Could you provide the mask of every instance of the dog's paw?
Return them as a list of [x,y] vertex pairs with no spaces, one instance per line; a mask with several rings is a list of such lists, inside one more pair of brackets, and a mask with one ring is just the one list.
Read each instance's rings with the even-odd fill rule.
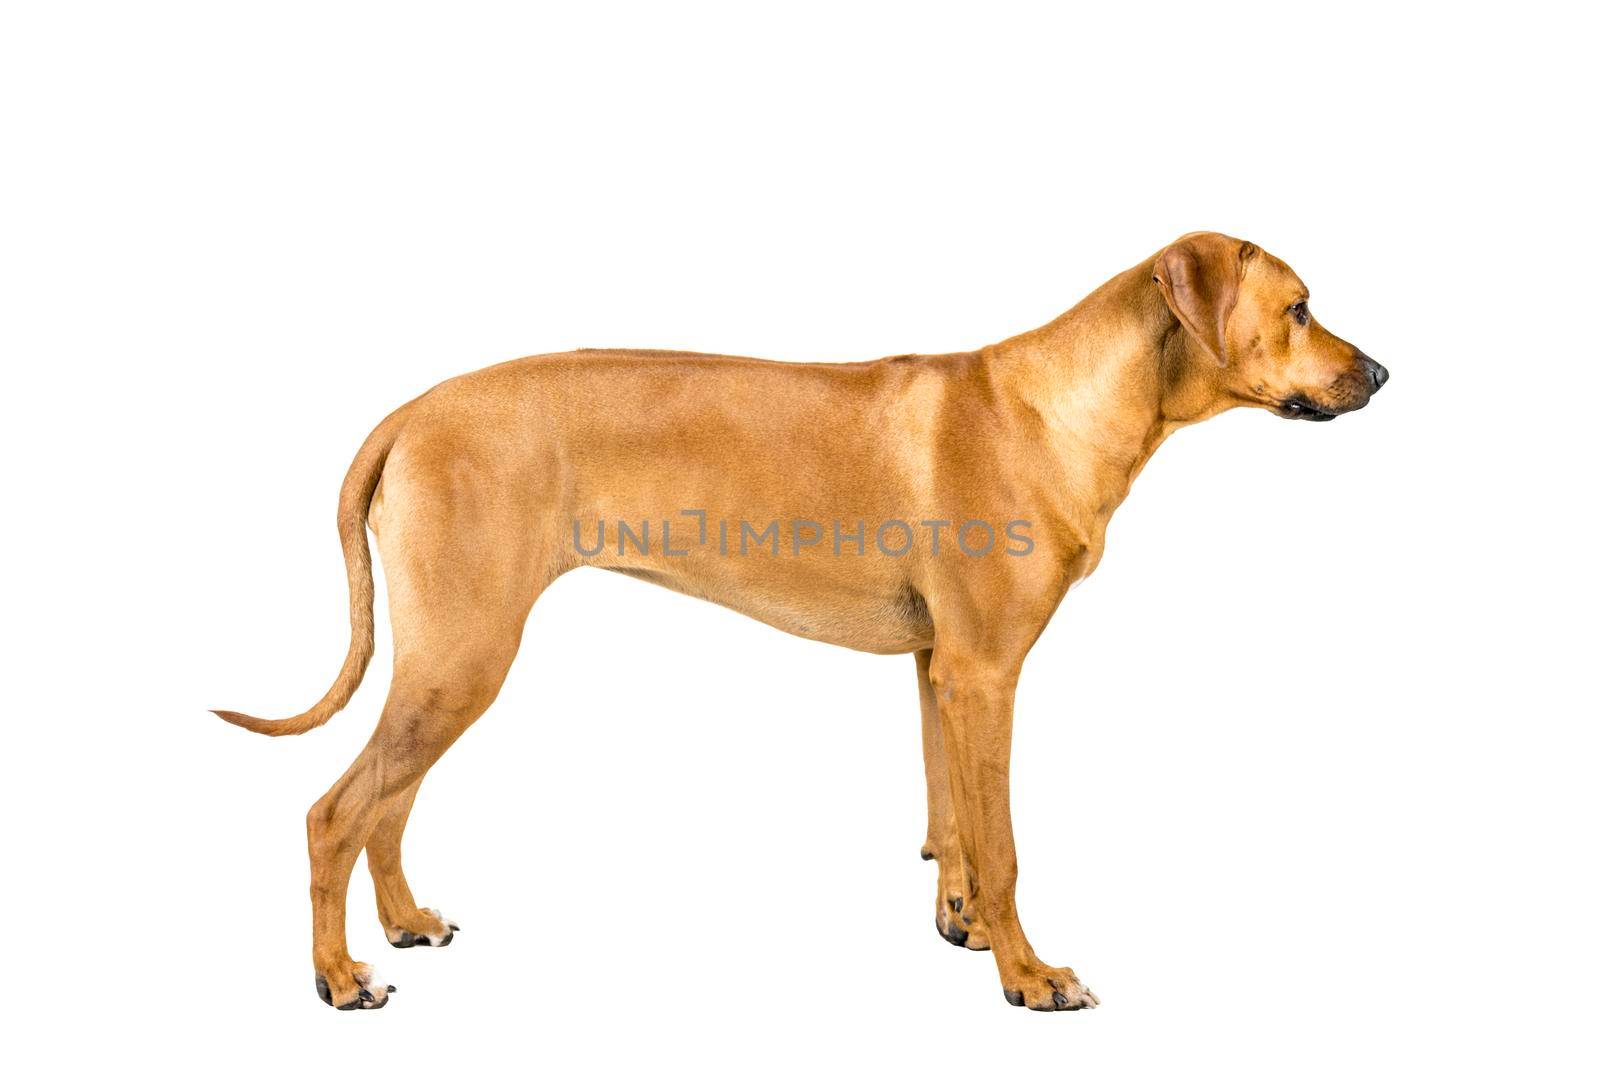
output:
[[977,951],[985,951],[991,948],[986,928],[960,893],[948,893],[941,887],[936,904],[936,928],[942,938],[954,945]]
[[443,947],[450,944],[460,927],[444,916],[436,909],[422,908],[400,925],[386,925],[386,935],[391,945],[398,948],[427,947]]
[[386,984],[371,965],[350,961],[340,966],[329,967],[315,975],[315,984],[318,995],[323,1002],[343,1011],[380,1009],[386,1006],[390,994],[396,991],[394,986]]
[[976,913],[965,868],[953,844],[938,850],[926,844],[923,850],[924,857],[938,859],[938,870],[935,921],[936,928],[942,938],[954,945],[977,951],[987,951],[991,946],[986,929]]
[[1099,1006],[1098,998],[1078,980],[1070,968],[1053,968],[1038,964],[1031,968],[1020,970],[1009,975],[1002,973],[1002,984],[1006,1000],[1014,1006],[1023,1006],[1036,1011],[1072,1011]]

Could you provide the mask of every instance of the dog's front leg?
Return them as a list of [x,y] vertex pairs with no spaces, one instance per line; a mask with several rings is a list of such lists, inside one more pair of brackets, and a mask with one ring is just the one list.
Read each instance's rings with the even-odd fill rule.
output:
[[921,711],[923,748],[926,778],[928,819],[927,832],[921,853],[923,859],[937,861],[938,873],[934,924],[940,936],[956,946],[981,951],[990,947],[987,931],[975,908],[965,906],[973,894],[958,836],[939,709],[928,674],[932,653],[930,649],[915,653]]
[[936,644],[929,666],[929,681],[935,698],[948,768],[957,833],[972,898],[965,902],[985,924],[1008,1002],[1038,1010],[1075,1010],[1099,1003],[1070,969],[1050,967],[1037,958],[1022,929],[1015,904],[1017,865],[1009,806],[1009,764],[1014,694],[1021,657],[1015,663]]

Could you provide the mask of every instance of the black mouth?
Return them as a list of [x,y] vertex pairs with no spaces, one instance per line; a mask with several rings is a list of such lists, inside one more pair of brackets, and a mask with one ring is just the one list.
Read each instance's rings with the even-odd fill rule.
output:
[[1280,416],[1291,419],[1319,422],[1326,422],[1336,418],[1339,413],[1316,405],[1303,396],[1296,396],[1283,401],[1276,410]]

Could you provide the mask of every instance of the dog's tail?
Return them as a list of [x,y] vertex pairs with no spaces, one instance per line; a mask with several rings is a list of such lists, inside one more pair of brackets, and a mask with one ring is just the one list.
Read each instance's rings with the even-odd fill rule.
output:
[[303,714],[281,719],[265,719],[225,710],[213,711],[223,720],[257,733],[277,736],[301,734],[324,724],[348,703],[361,682],[373,651],[373,579],[366,527],[370,504],[401,423],[399,410],[380,423],[361,446],[343,482],[340,495],[337,523],[348,575],[350,605],[351,639],[347,655],[336,680],[323,698]]

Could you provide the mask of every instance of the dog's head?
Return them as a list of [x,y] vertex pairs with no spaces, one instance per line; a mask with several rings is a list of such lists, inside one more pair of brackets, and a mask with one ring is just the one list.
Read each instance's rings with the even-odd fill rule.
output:
[[1307,287],[1285,263],[1252,244],[1217,233],[1194,233],[1181,238],[1156,257],[1153,278],[1168,306],[1193,344],[1219,366],[1218,388],[1235,402],[1269,409],[1286,418],[1324,421],[1363,407],[1388,378],[1388,371],[1349,343],[1330,333],[1311,314]]

